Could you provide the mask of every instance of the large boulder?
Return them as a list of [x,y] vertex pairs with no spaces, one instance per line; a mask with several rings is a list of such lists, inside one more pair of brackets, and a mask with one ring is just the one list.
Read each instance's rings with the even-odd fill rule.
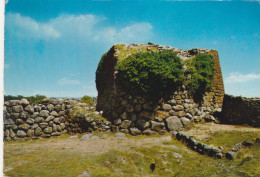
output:
[[180,119],[176,116],[170,116],[170,117],[166,119],[166,125],[168,130],[171,131],[181,131],[183,129],[183,125]]

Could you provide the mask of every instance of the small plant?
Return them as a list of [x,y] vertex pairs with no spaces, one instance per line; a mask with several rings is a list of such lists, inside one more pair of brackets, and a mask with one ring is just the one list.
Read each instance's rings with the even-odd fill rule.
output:
[[130,91],[135,93],[156,96],[160,98],[166,93],[171,92],[176,89],[182,85],[184,79],[183,70],[183,65],[180,58],[176,54],[171,51],[166,50],[156,53],[149,53],[149,52],[133,54],[124,59],[119,61],[115,68],[118,72],[117,77],[117,82],[119,86],[125,89],[130,89]]
[[185,71],[186,79],[187,77],[186,85],[191,95],[197,100],[201,100],[206,91],[207,92],[210,91],[212,87],[212,83],[214,75],[214,63],[213,56],[208,54],[198,54],[198,55],[187,62],[187,70]]
[[92,97],[86,95],[82,97],[80,101],[81,103],[85,103],[89,105],[93,105],[94,101]]

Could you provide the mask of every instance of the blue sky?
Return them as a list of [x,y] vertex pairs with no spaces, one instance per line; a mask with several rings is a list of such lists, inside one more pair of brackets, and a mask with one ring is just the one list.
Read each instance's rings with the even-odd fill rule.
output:
[[182,49],[201,48],[217,49],[219,53],[226,93],[251,97],[260,96],[260,1],[202,1],[198,2],[192,1],[154,1],[150,0],[118,1],[55,0],[9,0],[6,5],[5,44],[5,70],[4,74],[5,94],[29,96],[39,94],[58,97],[80,97],[84,95],[96,96],[95,73],[100,57],[115,43],[146,43],[150,41],[157,44],[166,45]]

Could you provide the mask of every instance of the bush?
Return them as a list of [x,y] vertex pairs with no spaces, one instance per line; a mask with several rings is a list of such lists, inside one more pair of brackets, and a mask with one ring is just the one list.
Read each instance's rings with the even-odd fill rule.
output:
[[146,94],[161,98],[165,93],[171,92],[181,86],[183,82],[184,78],[183,69],[182,71],[183,65],[180,58],[174,53],[168,50],[166,50],[156,53],[139,53],[133,54],[129,56],[125,59],[119,61],[115,68],[118,72],[117,77],[117,82],[119,86],[125,89],[130,89],[133,93],[142,94]]
[[93,105],[94,101],[92,97],[86,95],[82,97],[80,101],[82,103],[86,103],[90,105]]
[[187,65],[187,69],[185,73],[185,74],[187,78],[187,83],[186,81],[187,88],[191,95],[196,99],[197,99],[201,100],[206,91],[207,92],[210,91],[212,87],[212,83],[214,75],[214,63],[213,56],[208,54],[198,54],[198,55],[189,61],[188,61]]

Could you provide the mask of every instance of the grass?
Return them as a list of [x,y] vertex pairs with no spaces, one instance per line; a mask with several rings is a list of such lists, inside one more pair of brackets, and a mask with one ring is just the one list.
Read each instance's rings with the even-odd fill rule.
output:
[[[259,145],[255,145],[251,148],[247,148],[241,151],[240,155],[236,159],[232,161],[224,159],[217,159],[202,155],[190,150],[180,142],[174,139],[164,140],[162,142],[154,141],[158,138],[169,137],[168,135],[164,136],[160,136],[156,135],[151,137],[143,136],[130,137],[126,140],[116,141],[114,134],[109,133],[107,139],[94,140],[89,142],[91,144],[85,144],[79,140],[80,134],[78,139],[66,139],[71,135],[64,135],[49,139],[42,139],[30,141],[26,141],[6,142],[4,146],[4,163],[6,168],[9,167],[14,168],[5,172],[6,175],[11,176],[62,176],[67,177],[77,176],[81,174],[85,171],[92,174],[92,176],[137,176],[176,176],[180,177],[195,176],[201,177],[206,176],[256,176],[260,174],[260,158],[259,160],[260,151]],[[254,131],[241,134],[230,131],[225,133],[225,135],[216,132],[212,137],[211,143],[216,143],[223,146],[229,146],[229,141],[231,145],[242,140],[252,140],[247,138],[257,136]],[[117,143],[115,148],[103,153],[89,153],[82,151],[73,150],[72,144],[76,146],[82,146],[82,149],[89,149],[92,142],[94,144],[99,143],[106,148],[105,141],[115,141]],[[155,171],[151,173],[150,164],[155,162],[156,166]],[[254,155],[253,159],[249,161],[243,160],[250,154]],[[93,135],[101,136],[105,133],[99,132],[93,132]],[[116,148],[125,145],[132,148],[123,149]],[[133,144],[143,142],[138,147]],[[65,143],[65,145],[58,146],[58,143]],[[181,158],[176,158],[176,154],[181,155]],[[150,142],[150,146],[144,143]]]

